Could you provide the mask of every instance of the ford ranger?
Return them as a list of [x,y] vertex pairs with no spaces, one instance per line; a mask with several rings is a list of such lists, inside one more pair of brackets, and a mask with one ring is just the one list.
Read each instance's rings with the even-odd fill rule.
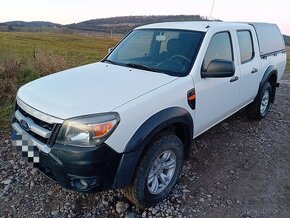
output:
[[184,160],[189,157],[188,152],[194,138],[246,106],[250,116],[258,121],[267,115],[270,103],[274,102],[276,89],[283,74],[286,62],[285,44],[277,25],[262,23],[198,22],[173,22],[147,25],[136,28],[117,44],[102,61],[52,74],[29,83],[20,88],[17,94],[14,115],[12,119],[12,130],[13,143],[25,159],[63,187],[81,192],[96,192],[108,189],[122,189],[124,194],[135,204],[144,207],[155,205],[167,197],[180,176]]

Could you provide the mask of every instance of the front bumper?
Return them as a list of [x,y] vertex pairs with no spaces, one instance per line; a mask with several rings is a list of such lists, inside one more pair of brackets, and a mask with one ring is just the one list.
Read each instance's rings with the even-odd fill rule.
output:
[[[12,123],[13,133],[13,138],[16,139],[15,136],[20,136],[26,140],[25,144],[28,144],[38,150],[39,157],[38,162],[34,164],[40,171],[59,183],[62,187],[82,192],[96,192],[105,190],[113,187],[115,178],[122,155],[116,152],[104,143],[94,148],[85,148],[55,144],[50,147],[35,138],[22,129],[18,123]],[[18,144],[15,140],[13,144]],[[19,141],[18,146],[19,148]]]

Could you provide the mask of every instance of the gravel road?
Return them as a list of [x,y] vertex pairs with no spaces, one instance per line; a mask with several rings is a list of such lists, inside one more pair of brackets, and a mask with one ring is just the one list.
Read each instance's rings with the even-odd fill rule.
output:
[[244,112],[239,112],[197,138],[194,142],[190,152],[190,159],[185,164],[181,178],[168,199],[155,207],[144,210],[133,206],[122,195],[120,191],[109,191],[93,194],[82,194],[64,189],[48,179],[22,161],[11,143],[9,134],[0,136],[0,217],[125,217],[129,218],[138,217],[261,217],[289,217],[290,211],[290,73],[286,73],[278,89],[275,104],[271,105],[268,116],[263,121],[255,122],[249,120]]

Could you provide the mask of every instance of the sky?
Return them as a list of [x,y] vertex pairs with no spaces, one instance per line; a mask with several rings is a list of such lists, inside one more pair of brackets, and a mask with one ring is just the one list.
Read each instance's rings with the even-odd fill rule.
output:
[[[141,15],[193,15],[197,14],[209,17],[212,5],[214,0],[145,0],[141,1],[135,0],[124,0],[120,1],[116,0],[0,0],[0,22],[17,20],[30,21],[48,21],[63,24],[75,23],[91,19],[120,16]],[[283,34],[290,35],[290,0],[241,0],[237,1],[233,0],[215,0],[212,17],[218,19],[225,21],[245,21],[264,22],[277,23]]]

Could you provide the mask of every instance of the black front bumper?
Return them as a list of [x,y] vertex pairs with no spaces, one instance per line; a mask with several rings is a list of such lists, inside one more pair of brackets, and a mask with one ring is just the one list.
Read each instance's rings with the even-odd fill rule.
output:
[[59,183],[62,187],[82,192],[96,192],[112,188],[114,183],[115,178],[122,154],[117,153],[105,144],[102,144],[97,147],[91,148],[84,148],[62,145],[56,144],[51,147],[51,151],[47,154],[40,151],[40,162],[35,166],[48,176]]
[[[60,125],[55,125],[50,129],[52,132],[52,136],[48,140],[37,135],[30,131],[26,132],[13,115],[11,122],[12,124],[12,136],[13,144],[25,160],[33,163],[33,166],[38,168],[42,172],[65,188],[81,192],[96,192],[114,188],[122,188],[130,184],[132,175],[126,182],[124,178],[128,173],[124,166],[128,166],[128,162],[123,161],[128,159],[131,163],[131,159],[125,158],[128,154],[118,153],[104,143],[92,148],[71,146],[54,143],[58,131],[56,127],[60,127]],[[35,119],[34,122],[40,125],[39,126],[47,129],[47,122],[44,127],[41,121],[37,120],[18,107],[21,112],[31,119]]]
[[[12,123],[12,135],[13,143],[26,161],[30,162],[42,172],[65,188],[81,192],[96,192],[108,189],[119,189],[130,185],[135,171],[135,168],[141,155],[142,150],[127,152],[129,153],[118,153],[104,143],[95,147],[89,148],[64,145],[60,144],[56,144],[49,146],[36,139],[21,128],[17,123]],[[32,148],[37,157],[37,161],[29,155],[25,148],[28,144],[29,150]]]

